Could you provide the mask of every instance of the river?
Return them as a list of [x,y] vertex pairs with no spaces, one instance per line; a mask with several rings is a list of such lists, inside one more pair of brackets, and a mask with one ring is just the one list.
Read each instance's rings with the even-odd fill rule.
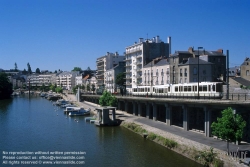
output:
[[[45,161],[54,163],[60,161],[58,166],[72,166],[75,162],[83,165],[73,165],[76,166],[91,166],[100,167],[104,166],[135,167],[139,166],[148,167],[161,167],[200,166],[201,165],[157,144],[142,137],[122,127],[97,127],[93,124],[84,121],[84,117],[68,117],[63,113],[63,109],[52,105],[52,102],[40,97],[36,96],[29,98],[26,96],[20,96],[12,99],[0,101],[0,155],[1,159],[0,166],[24,166],[35,166],[30,163],[39,164],[44,164]],[[70,152],[71,158],[63,159],[55,159],[55,155],[63,157],[65,152]],[[61,164],[67,160],[68,165]],[[71,159],[77,155],[79,159]],[[20,163],[28,163],[30,165],[24,165]],[[39,151],[43,152],[45,154],[40,154]],[[34,155],[31,157],[28,152]],[[44,165],[47,166],[55,166],[53,165]],[[51,159],[45,159],[49,157]]]

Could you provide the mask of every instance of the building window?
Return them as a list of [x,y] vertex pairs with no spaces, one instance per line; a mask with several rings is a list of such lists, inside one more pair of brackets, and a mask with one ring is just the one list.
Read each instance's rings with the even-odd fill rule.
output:
[[249,75],[249,70],[246,70],[246,76],[249,76],[250,74]]
[[185,67],[184,72],[185,70],[184,76],[187,77],[187,69]]
[[193,74],[196,75],[197,75],[197,68],[195,66],[193,69]]
[[187,78],[185,78],[184,83],[187,83]]
[[180,78],[180,83],[182,83],[182,78]]
[[180,77],[182,77],[182,69],[180,69]]
[[197,82],[197,78],[193,78],[193,82]]

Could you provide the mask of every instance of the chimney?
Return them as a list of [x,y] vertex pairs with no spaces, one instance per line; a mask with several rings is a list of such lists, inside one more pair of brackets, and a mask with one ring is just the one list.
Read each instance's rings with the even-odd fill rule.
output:
[[143,42],[143,38],[139,38],[139,43]]
[[188,50],[191,54],[192,53],[194,52],[193,47],[189,47]]
[[171,37],[169,35],[168,39],[169,49],[169,54],[171,54]]
[[217,52],[219,52],[223,54],[223,49],[218,49]]

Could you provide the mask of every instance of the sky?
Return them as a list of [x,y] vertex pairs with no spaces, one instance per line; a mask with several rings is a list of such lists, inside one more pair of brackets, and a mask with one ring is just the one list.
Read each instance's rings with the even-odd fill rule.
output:
[[138,42],[139,38],[150,39],[158,35],[163,42],[167,42],[167,38],[171,35],[172,43],[172,54],[176,51],[187,51],[190,46],[196,48],[202,47],[206,50],[214,51],[219,49],[223,49],[225,54],[229,49],[229,66],[232,67],[241,65],[246,57],[250,57],[250,12],[249,8],[250,4],[250,0],[142,0],[53,0],[0,0],[0,68],[7,70],[14,69],[16,63],[19,70],[27,69],[27,63],[29,63],[33,72],[37,68],[54,72],[55,70],[70,71],[75,67],[81,67],[84,71],[89,66],[92,70],[96,70],[96,59],[104,55],[108,52],[124,54],[126,47]]

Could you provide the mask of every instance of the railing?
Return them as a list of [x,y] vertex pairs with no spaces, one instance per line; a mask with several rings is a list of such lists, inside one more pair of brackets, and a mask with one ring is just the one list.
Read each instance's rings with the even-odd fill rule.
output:
[[[220,98],[214,95],[215,94],[209,94],[207,97],[206,95],[201,93],[199,97],[199,99],[204,100],[204,99],[209,100],[219,100],[223,101],[227,100],[234,101],[250,101],[250,93],[230,93],[229,95],[229,99],[226,99],[226,93],[222,93],[222,98]],[[168,95],[170,94],[164,95],[164,96],[159,93],[160,94],[157,94],[151,95],[149,91],[148,96],[146,95],[141,95],[134,93],[134,95],[131,94],[133,93],[128,93],[125,95],[124,96],[142,97],[146,97],[159,98],[166,98],[183,99],[197,99],[198,101],[198,97],[197,93],[194,95],[188,95],[184,93],[179,94],[179,93]]]

